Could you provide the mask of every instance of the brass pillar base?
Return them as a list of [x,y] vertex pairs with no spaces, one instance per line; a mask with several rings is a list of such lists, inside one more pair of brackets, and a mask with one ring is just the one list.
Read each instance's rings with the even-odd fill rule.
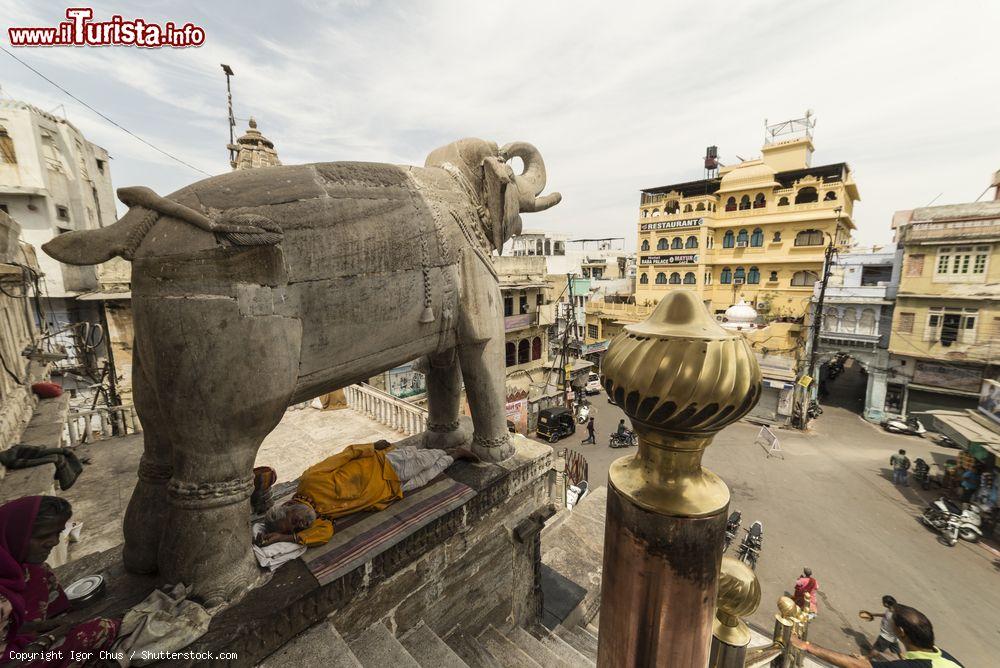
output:
[[713,617],[723,545],[727,505],[712,514],[693,518],[667,515],[646,509],[617,488],[613,474],[609,481],[602,589],[598,665],[605,668],[643,667],[703,667],[709,662]]

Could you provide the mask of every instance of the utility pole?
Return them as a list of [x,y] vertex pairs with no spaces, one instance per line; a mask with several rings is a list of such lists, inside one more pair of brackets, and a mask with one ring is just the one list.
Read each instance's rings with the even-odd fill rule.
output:
[[235,121],[233,110],[231,88],[230,80],[234,73],[231,67],[226,64],[221,64],[222,69],[226,77],[229,132],[230,138],[227,146],[230,154],[230,163],[232,167],[235,167],[236,152],[234,143],[235,139],[234,135]]
[[[812,325],[811,347],[807,372],[813,379],[813,383],[819,383],[818,373],[815,367],[818,356],[818,348],[820,339],[825,296],[833,257],[836,252],[835,241],[835,236],[839,227],[842,207],[836,207],[835,211],[837,215],[835,230],[825,250],[824,255],[823,273],[819,295],[816,303]],[[805,395],[800,405],[800,427],[804,429],[807,425],[808,417],[809,396],[810,392],[809,388],[805,388]]]
[[564,329],[561,356],[561,361],[563,369],[563,384],[564,400],[567,407],[571,408],[571,403],[569,399],[569,390],[571,383],[571,369],[568,352],[570,326],[575,333],[576,327],[575,304],[574,299],[572,274],[567,273],[567,289],[570,308],[569,311],[569,319]]

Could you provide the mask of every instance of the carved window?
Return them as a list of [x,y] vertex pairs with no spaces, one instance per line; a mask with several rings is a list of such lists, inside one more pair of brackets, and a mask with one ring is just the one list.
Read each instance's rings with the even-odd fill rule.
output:
[[747,246],[749,242],[749,238],[748,233],[746,229],[741,229],[737,235],[737,245],[743,247]]
[[671,243],[671,249],[683,249],[683,239],[680,237],[674,237]]
[[531,356],[530,343],[528,339],[523,339],[518,342],[518,364],[524,364],[531,361]]
[[837,200],[837,195],[836,193],[832,191],[828,191],[825,195],[824,197],[824,201],[832,201]]
[[684,212],[691,212],[693,211],[692,207],[690,203],[689,203],[684,206]]
[[641,246],[641,250],[644,251],[648,251],[650,250],[650,246],[648,238],[642,242]]
[[696,211],[701,211],[705,210],[705,205],[703,202],[699,202],[696,207]]
[[725,211],[737,211],[737,206],[736,201],[734,197],[729,197],[725,207]]
[[724,267],[720,274],[720,284],[731,284],[732,280],[732,270],[728,267]]
[[747,284],[759,284],[760,280],[760,272],[758,267],[752,266],[749,270],[747,276]]
[[686,272],[683,279],[683,283],[691,285],[696,284],[696,275],[692,272]]
[[671,272],[669,279],[669,284],[681,284],[681,275],[677,272]]
[[764,193],[757,193],[754,199],[753,204],[753,208],[764,208],[766,205],[766,199]]
[[897,331],[901,333],[906,333],[908,334],[913,332],[915,321],[915,313],[911,312],[903,312],[898,314],[897,323]]
[[669,200],[665,206],[664,212],[667,214],[674,214],[680,210],[679,203],[675,200]]
[[657,243],[657,250],[667,250],[669,242],[666,238],[660,238]]
[[739,205],[739,210],[746,210],[751,208],[751,203],[750,199],[748,195],[742,195]]
[[741,266],[736,268],[734,275],[734,282],[741,283],[745,282],[746,277],[746,273],[745,268]]
[[778,206],[785,206],[789,205],[789,201],[788,198],[784,196],[780,198],[778,202]]
[[773,233],[772,243],[777,243],[781,241],[781,231],[779,230]]
[[778,281],[778,272],[776,271],[771,271],[769,275],[769,282],[774,282]]
[[818,194],[816,188],[811,187],[800,188],[796,195],[795,202],[797,204],[817,202],[818,200]]
[[818,230],[803,230],[796,235],[794,246],[819,246],[823,245],[824,236],[822,232]]
[[793,274],[791,282],[791,286],[813,286],[819,279],[817,273],[812,271],[798,271]]
[[513,315],[513,297],[507,294],[504,298],[504,313],[505,317],[509,317]]
[[505,352],[506,366],[509,367],[517,365],[517,355],[516,344],[513,342],[507,342],[505,348]]
[[648,273],[642,273],[640,276],[640,284],[641,284],[645,285],[649,283]]
[[667,284],[667,278],[665,272],[660,272],[656,274],[655,284]]
[[542,355],[542,341],[541,337],[533,337],[531,344],[531,357],[532,361],[541,359]]
[[692,235],[687,238],[685,245],[686,248],[690,249],[694,249],[698,248],[698,238]]
[[763,231],[759,228],[755,228],[750,238],[750,245],[753,247],[763,247],[764,238]]
[[725,232],[723,239],[723,248],[733,248],[735,245],[735,238],[732,229]]

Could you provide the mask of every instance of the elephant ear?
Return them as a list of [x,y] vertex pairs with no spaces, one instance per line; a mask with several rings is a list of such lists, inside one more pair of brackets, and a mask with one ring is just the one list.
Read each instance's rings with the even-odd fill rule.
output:
[[513,180],[513,172],[503,160],[492,156],[485,159],[483,165],[484,174],[483,185],[484,189],[483,200],[490,215],[490,229],[486,230],[487,235],[498,252],[502,252],[503,243],[513,234],[517,233],[520,226],[518,190]]

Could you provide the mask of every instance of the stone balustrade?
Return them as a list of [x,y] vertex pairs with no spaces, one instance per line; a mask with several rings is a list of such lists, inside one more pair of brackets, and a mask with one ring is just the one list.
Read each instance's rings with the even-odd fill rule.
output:
[[345,398],[349,407],[356,411],[366,415],[376,421],[404,434],[413,435],[426,430],[428,413],[426,409],[403,400],[364,383],[344,387]]
[[63,440],[71,447],[100,440],[114,436],[121,436],[131,433],[140,433],[142,429],[133,405],[123,405],[112,407],[100,407],[92,410],[76,411],[70,411],[66,419],[66,427],[63,434]]

